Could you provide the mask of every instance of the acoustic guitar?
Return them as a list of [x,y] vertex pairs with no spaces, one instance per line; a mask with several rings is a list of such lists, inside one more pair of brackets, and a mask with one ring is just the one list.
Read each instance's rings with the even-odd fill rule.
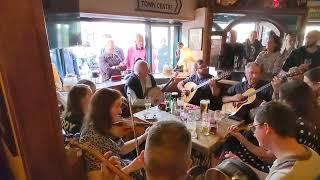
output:
[[[193,82],[189,82],[184,85],[184,87],[185,89],[190,91],[191,92],[187,95],[182,96],[182,100],[187,103],[191,101],[191,100],[194,96],[199,88],[200,88],[208,84],[210,80],[209,78],[209,80],[205,82],[198,85]],[[218,78],[212,78],[215,79],[217,82],[231,75],[231,73],[229,72],[224,72],[226,73],[222,73]]]
[[[271,86],[272,85],[271,82],[261,87],[256,90],[253,88],[251,88],[246,91],[241,95],[247,98],[246,99],[242,101],[238,102],[231,102],[223,104],[222,109],[222,111],[233,116],[237,116],[237,115],[242,109],[250,104],[252,104],[256,99],[256,94]],[[287,77],[292,77],[303,73],[299,71],[296,72],[288,73],[287,73],[281,77],[279,77],[283,80],[289,78]]]
[[89,154],[93,156],[98,160],[105,163],[107,167],[108,168],[114,173],[122,180],[131,180],[132,178],[118,167],[114,165],[105,158],[102,153],[95,149],[88,143],[81,143],[74,139],[69,139],[71,140],[67,140],[68,145],[74,147],[76,147]]

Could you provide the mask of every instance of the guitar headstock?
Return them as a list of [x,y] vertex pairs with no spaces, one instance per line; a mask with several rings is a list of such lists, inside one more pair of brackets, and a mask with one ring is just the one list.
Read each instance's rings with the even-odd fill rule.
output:
[[293,71],[291,72],[287,72],[285,75],[284,74],[282,78],[285,79],[290,78],[288,77],[292,77],[303,74],[303,70],[302,72],[299,68],[297,68]]

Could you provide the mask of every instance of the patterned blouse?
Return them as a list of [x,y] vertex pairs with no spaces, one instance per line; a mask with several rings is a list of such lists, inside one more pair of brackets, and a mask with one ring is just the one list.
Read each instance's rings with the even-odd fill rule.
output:
[[[107,152],[108,151],[112,151],[114,155],[119,157],[121,160],[120,155],[120,150],[122,146],[124,143],[122,139],[120,139],[117,141],[112,140],[110,136],[106,136],[99,133],[94,129],[93,124],[89,124],[89,126],[81,132],[80,141],[81,142],[89,142],[92,147],[97,150],[103,154]],[[97,160],[92,156],[86,153],[85,154],[86,168],[87,172],[100,169],[100,161]],[[121,162],[123,166],[126,163],[122,162]]]
[[305,122],[303,122],[302,117],[299,117],[296,128],[296,137],[299,144],[303,144],[309,147],[318,153],[320,153],[320,128],[318,127],[314,124],[308,124]]

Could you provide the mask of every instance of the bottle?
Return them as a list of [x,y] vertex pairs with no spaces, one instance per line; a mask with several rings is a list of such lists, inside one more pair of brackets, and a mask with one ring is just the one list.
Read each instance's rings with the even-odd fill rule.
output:
[[171,95],[171,102],[170,103],[171,107],[170,108],[171,114],[176,115],[177,109],[177,104],[178,92],[172,92]]
[[165,98],[166,112],[171,112],[171,93],[165,93]]

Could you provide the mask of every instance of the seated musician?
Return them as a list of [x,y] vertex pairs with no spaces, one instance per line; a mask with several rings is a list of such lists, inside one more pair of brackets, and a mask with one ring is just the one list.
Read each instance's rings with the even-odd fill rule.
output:
[[296,133],[295,129],[298,119],[294,112],[288,107],[279,103],[273,102],[269,102],[259,108],[255,116],[253,125],[250,127],[258,141],[260,146],[271,152],[276,158],[268,174],[257,171],[260,176],[266,176],[265,180],[286,179],[316,179],[320,174],[320,168],[317,166],[320,162],[320,156],[309,147],[299,144],[296,139]]
[[[144,107],[146,100],[144,99],[147,93],[148,89],[152,88],[157,86],[156,82],[154,78],[149,72],[149,70],[147,62],[143,60],[139,60],[135,63],[134,68],[134,73],[130,74],[125,85],[125,91],[127,96],[131,98],[131,102],[133,107]],[[151,103],[155,105],[156,102]]]
[[[189,178],[187,174],[188,170],[191,166],[192,162],[191,157],[191,148],[192,146],[190,133],[184,125],[179,122],[175,121],[161,121],[152,127],[151,126],[146,142],[145,152],[140,154],[140,160],[143,161],[146,174],[148,180],[185,180]],[[102,163],[102,171],[112,180],[112,172]]]
[[[136,146],[136,142],[139,146],[143,142],[144,142],[147,136],[147,132],[137,138],[137,142],[134,140],[123,142],[121,138],[126,132],[128,129],[128,127],[122,126],[116,126],[114,122],[122,121],[118,118],[121,111],[121,93],[115,90],[110,89],[106,88],[102,88],[93,95],[92,100],[89,107],[89,111],[87,115],[86,120],[82,128],[80,138],[80,142],[88,142],[96,149],[100,152],[104,154],[108,151],[112,151],[113,155],[120,158],[120,155],[124,155],[134,150]],[[100,169],[100,163],[90,155],[85,154],[86,165],[86,169],[90,179],[90,176],[93,179],[101,174],[96,172]],[[127,161],[120,159],[122,167],[124,166],[123,170],[128,174],[136,171],[142,168],[139,164],[138,158],[129,163]],[[126,128],[125,131],[122,129]]]
[[[261,75],[261,70],[260,65],[254,62],[253,62],[246,64],[245,70],[246,81],[242,82],[239,83],[231,87],[227,90],[226,94],[227,95],[222,98],[223,103],[236,102],[234,103],[240,102],[246,99],[248,97],[243,96],[242,94],[251,88],[257,89],[267,84],[268,83],[260,79]],[[256,101],[255,99],[254,103],[250,104],[242,111],[237,114],[239,117],[247,121],[249,121],[249,113],[251,109],[257,106],[263,101],[268,101],[272,100],[273,90],[271,86],[266,88],[260,92],[256,94],[257,96]]]
[[[290,81],[283,84],[279,88],[274,84],[277,82],[273,82],[275,92],[278,92],[280,97],[279,101],[289,106],[296,114],[299,118],[296,122],[295,137],[299,144],[303,144],[311,148],[318,153],[320,153],[320,133],[316,130],[320,128],[320,124],[319,117],[320,117],[319,110],[315,105],[313,101],[313,95],[311,90],[307,84],[301,81]],[[239,132],[238,132],[236,127],[231,127],[231,131],[230,134],[234,136],[239,142],[239,144],[231,149],[226,150],[232,152],[241,158],[245,162],[249,164],[255,168],[265,172],[269,172],[268,168],[275,159],[275,155],[267,151],[262,147],[258,147],[257,143],[249,140]]]
[[184,86],[186,83],[191,82],[196,83],[194,84],[198,85],[207,81],[210,80],[208,84],[198,89],[197,91],[189,103],[191,104],[198,105],[199,107],[201,99],[210,99],[210,109],[213,110],[221,109],[221,98],[219,97],[220,93],[220,89],[217,87],[216,82],[215,80],[211,79],[213,76],[209,74],[209,70],[207,65],[205,64],[203,60],[197,60],[195,64],[195,73],[183,81],[179,82],[177,86],[180,91],[181,91],[182,95],[189,95],[191,90],[187,90]]

